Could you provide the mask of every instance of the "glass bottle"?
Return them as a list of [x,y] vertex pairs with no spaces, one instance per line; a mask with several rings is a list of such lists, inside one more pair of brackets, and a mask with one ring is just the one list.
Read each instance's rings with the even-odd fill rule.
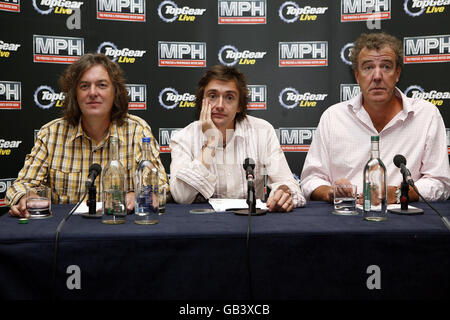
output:
[[154,164],[150,161],[151,157],[151,137],[144,137],[142,140],[142,145],[143,151],[142,158],[135,173],[134,181],[135,185],[135,223],[147,225],[156,224],[159,222],[159,214],[158,210],[159,204],[159,182],[158,171]]
[[363,203],[364,219],[371,221],[383,221],[387,219],[387,206],[386,202],[387,198],[386,177],[386,169],[380,158],[379,151],[379,136],[371,136],[371,156],[364,169],[363,180]]
[[124,167],[119,160],[119,149],[118,138],[111,136],[110,139],[110,161],[106,166],[102,174],[102,191],[103,213],[102,222],[106,224],[118,224],[125,223],[127,211],[126,206],[126,192],[127,188],[126,181],[126,172]]

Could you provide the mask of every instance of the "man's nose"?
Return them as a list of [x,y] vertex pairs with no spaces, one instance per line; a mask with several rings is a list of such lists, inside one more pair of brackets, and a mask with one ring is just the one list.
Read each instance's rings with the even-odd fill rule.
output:
[[382,71],[380,67],[376,67],[375,69],[374,67],[374,71],[373,76],[374,80],[381,80],[382,76]]
[[95,85],[91,85],[89,88],[89,91],[88,92],[90,96],[96,96],[98,92],[97,93],[97,89]]
[[223,96],[219,96],[216,101],[216,103],[214,107],[218,109],[222,109],[224,106],[224,100]]

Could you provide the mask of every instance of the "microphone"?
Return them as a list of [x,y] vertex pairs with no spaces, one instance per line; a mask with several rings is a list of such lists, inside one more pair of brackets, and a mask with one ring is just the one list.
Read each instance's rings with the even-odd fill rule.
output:
[[407,169],[406,164],[406,158],[402,155],[398,154],[394,157],[393,161],[396,166],[401,169],[401,173],[403,174],[404,179],[409,185],[414,186],[414,182],[411,176],[411,174],[409,170]]
[[406,158],[402,155],[398,154],[394,156],[393,163],[399,168],[403,176],[403,180],[400,187],[401,194],[400,197],[400,208],[389,209],[389,211],[395,214],[408,215],[412,215],[423,214],[424,212],[421,208],[409,208],[409,198],[408,194],[410,185],[417,193],[417,188],[415,187],[413,179],[411,177],[411,173],[406,167]]
[[255,168],[255,161],[251,158],[245,158],[243,165],[243,170],[244,168],[248,187],[247,199],[247,203],[250,209],[236,210],[234,213],[238,215],[262,215],[266,213],[266,211],[256,208],[256,199],[254,181],[254,173],[253,169]]
[[96,178],[101,172],[102,169],[100,165],[96,163],[94,163],[89,167],[89,171],[88,178],[85,183],[87,189],[88,188],[94,183],[94,182]]
[[97,212],[96,207],[96,187],[94,183],[97,176],[101,173],[102,169],[100,165],[94,162],[89,168],[89,173],[88,178],[85,184],[86,186],[86,192],[88,192],[88,198],[87,203],[89,211],[86,213],[82,213],[82,216],[86,218],[102,218],[102,212]]
[[254,160],[250,158],[247,158],[244,160],[243,167],[246,172],[246,178],[247,180],[252,179],[252,180],[254,179],[254,175],[253,170],[255,168],[255,164]]

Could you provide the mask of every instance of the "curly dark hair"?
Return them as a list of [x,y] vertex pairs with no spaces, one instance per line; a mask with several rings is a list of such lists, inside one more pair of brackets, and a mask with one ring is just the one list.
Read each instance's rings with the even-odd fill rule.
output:
[[196,94],[196,106],[198,106],[197,111],[199,116],[202,106],[202,102],[204,94],[204,91],[209,82],[213,80],[228,81],[234,81],[236,85],[239,92],[239,106],[241,111],[236,114],[236,121],[241,121],[246,117],[248,100],[248,96],[249,92],[247,86],[247,81],[245,75],[236,68],[222,65],[216,65],[207,70],[203,77],[198,81],[198,88]]
[[371,34],[362,33],[354,43],[352,51],[350,55],[350,59],[352,63],[352,67],[355,71],[358,67],[358,56],[362,49],[366,48],[370,50],[379,50],[387,46],[391,47],[395,54],[396,58],[396,67],[403,68],[403,51],[402,42],[396,37],[383,32],[378,33],[369,33]]
[[127,114],[128,108],[129,96],[125,84],[123,72],[118,64],[112,61],[106,56],[100,53],[87,53],[82,56],[75,62],[68,67],[59,78],[59,83],[63,93],[65,94],[65,99],[63,105],[63,118],[74,126],[78,125],[81,115],[81,111],[77,99],[77,87],[80,80],[85,71],[96,65],[102,65],[107,71],[114,87],[114,103],[111,112],[111,121],[116,121],[118,125],[122,125]]

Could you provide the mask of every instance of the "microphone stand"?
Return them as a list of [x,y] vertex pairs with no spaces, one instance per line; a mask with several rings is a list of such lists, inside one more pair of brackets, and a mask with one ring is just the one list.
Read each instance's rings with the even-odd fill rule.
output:
[[255,193],[254,182],[252,178],[249,178],[247,182],[248,184],[248,190],[246,203],[247,203],[249,208],[247,209],[236,210],[233,212],[237,215],[250,215],[254,216],[265,215],[266,211],[261,209],[257,209],[256,206],[256,198]]
[[96,187],[94,183],[93,183],[89,186],[88,193],[88,197],[87,204],[89,209],[89,213],[82,213],[82,216],[86,218],[101,218],[103,214],[102,212],[96,212]]
[[65,223],[72,215],[82,202],[86,196],[87,192],[87,189],[82,197],[68,214],[59,224],[56,230],[56,235],[55,239],[54,252],[53,274],[53,300],[56,300],[56,279],[57,259],[58,253],[59,235]]
[[423,201],[439,215],[442,221],[449,231],[450,231],[450,223],[447,217],[442,216],[442,214],[435,208],[425,199],[423,197],[419,192],[417,188],[414,185],[413,187],[414,191],[418,194]]
[[[417,215],[425,213],[422,209],[418,208],[408,208],[409,201],[409,197],[408,193],[409,189],[409,185],[405,178],[404,174],[403,176],[403,180],[401,184],[400,191],[401,191],[400,202],[401,205],[399,209],[389,209],[390,212],[395,214],[406,215]],[[415,186],[413,186],[414,189],[417,193]]]

